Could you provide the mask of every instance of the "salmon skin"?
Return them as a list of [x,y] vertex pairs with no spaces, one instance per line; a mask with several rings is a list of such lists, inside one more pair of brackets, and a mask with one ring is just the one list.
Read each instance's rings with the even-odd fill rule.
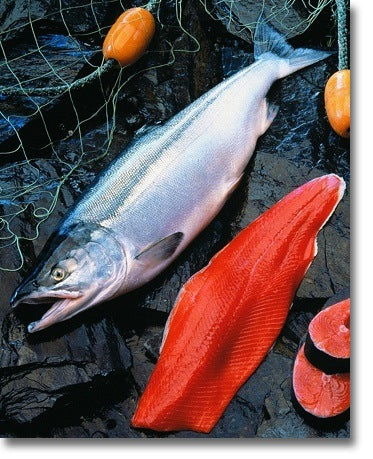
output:
[[277,112],[277,107],[270,106],[266,99],[267,92],[276,80],[328,57],[332,53],[302,48],[293,49],[280,34],[264,21],[260,20],[256,29],[254,51],[256,62],[228,78],[199,98],[163,125],[152,129],[129,145],[84,194],[59,224],[36,261],[34,268],[13,293],[10,304],[14,307],[21,303],[37,304],[48,302],[53,304],[40,320],[29,324],[28,331],[33,333],[70,318],[88,308],[138,288],[151,280],[172,263],[187,246],[215,217],[239,182],[254,151],[257,140],[269,127]]
[[310,363],[327,374],[350,372],[350,299],[348,298],[324,309],[317,314],[312,320],[309,327],[305,344],[305,354]]
[[210,261],[209,265],[194,275],[184,286],[180,292],[166,326],[160,356],[132,420],[132,426],[160,431],[189,430],[208,433],[214,426],[238,389],[253,373],[264,358],[277,338],[285,322],[295,292],[317,252],[316,236],[331,215],[341,198],[345,188],[343,179],[331,174],[313,180],[294,190],[258,218],[240,233]]

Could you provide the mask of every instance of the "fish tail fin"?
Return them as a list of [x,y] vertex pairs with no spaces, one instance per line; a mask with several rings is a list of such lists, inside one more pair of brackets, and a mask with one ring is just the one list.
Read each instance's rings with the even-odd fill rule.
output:
[[256,60],[277,56],[281,61],[279,68],[279,78],[284,77],[298,70],[311,65],[330,56],[334,52],[323,51],[305,48],[294,49],[286,40],[285,36],[280,33],[270,24],[266,20],[262,12],[258,19],[254,37],[254,56]]

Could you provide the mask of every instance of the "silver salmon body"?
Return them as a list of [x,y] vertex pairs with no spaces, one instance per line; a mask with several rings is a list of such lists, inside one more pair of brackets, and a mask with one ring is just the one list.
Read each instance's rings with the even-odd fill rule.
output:
[[40,320],[29,325],[29,331],[34,332],[66,319],[94,305],[137,288],[152,279],[169,265],[201,230],[205,228],[217,214],[239,182],[254,150],[257,140],[267,129],[277,113],[277,108],[269,105],[265,97],[273,82],[297,70],[327,57],[330,53],[306,49],[293,49],[277,31],[263,21],[257,27],[254,47],[256,62],[227,79],[205,94],[162,126],[153,129],[130,145],[99,177],[63,220],[41,253],[34,269],[15,291],[11,300],[11,304],[53,302],[53,306]]

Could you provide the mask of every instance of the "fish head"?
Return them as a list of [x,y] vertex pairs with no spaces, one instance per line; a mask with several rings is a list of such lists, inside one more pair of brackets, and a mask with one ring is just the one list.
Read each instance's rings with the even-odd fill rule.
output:
[[52,303],[51,307],[39,321],[31,323],[27,328],[30,333],[44,329],[55,323],[63,321],[92,306],[113,297],[120,287],[126,271],[126,256],[119,243],[110,230],[94,223],[80,223],[63,229],[52,235],[36,261],[34,268],[13,293],[10,302],[14,308],[21,303],[35,304]]

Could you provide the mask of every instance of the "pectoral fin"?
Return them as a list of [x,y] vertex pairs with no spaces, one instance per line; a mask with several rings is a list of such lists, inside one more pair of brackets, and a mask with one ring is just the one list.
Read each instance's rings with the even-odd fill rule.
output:
[[165,260],[173,255],[177,248],[181,242],[184,236],[183,232],[178,232],[168,236],[163,239],[152,244],[148,246],[138,254],[135,258],[137,260],[147,264],[155,264]]

